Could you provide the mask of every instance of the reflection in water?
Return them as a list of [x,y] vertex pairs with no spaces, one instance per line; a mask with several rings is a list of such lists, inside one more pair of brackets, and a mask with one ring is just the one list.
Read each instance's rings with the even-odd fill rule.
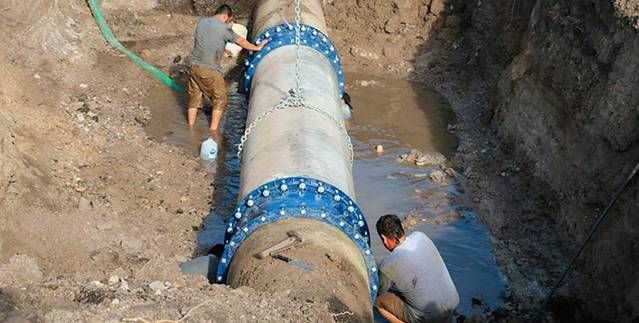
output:
[[[457,144],[457,138],[446,131],[447,125],[455,123],[455,117],[446,100],[436,92],[407,81],[388,80],[351,74],[348,88],[355,109],[351,127],[356,159],[353,172],[358,203],[362,208],[372,230],[377,219],[383,214],[395,213],[401,216],[415,214],[428,219],[448,216],[456,220],[440,225],[434,225],[423,222],[415,228],[428,234],[438,247],[450,271],[461,298],[459,313],[469,316],[482,310],[472,308],[471,298],[477,296],[494,308],[501,304],[500,295],[504,287],[504,282],[490,249],[489,236],[484,226],[476,222],[460,183],[434,183],[428,175],[436,166],[420,168],[396,162],[396,156],[413,148],[451,155]],[[213,246],[223,241],[226,218],[233,213],[239,188],[239,162],[236,156],[236,147],[243,132],[247,106],[244,96],[231,93],[214,181],[213,207],[198,236],[198,252],[207,252]],[[207,137],[208,120],[200,115],[195,131],[189,131],[185,121],[183,108],[186,104],[186,97],[174,97],[170,90],[157,86],[145,104],[151,108],[153,118],[146,131],[157,140],[181,147],[196,159],[200,141]],[[381,259],[388,254],[374,234],[372,242],[377,259]],[[379,144],[384,145],[384,154],[378,156],[371,147]]]
[[184,149],[189,155],[198,156],[200,143],[209,136],[208,127],[210,118],[210,114],[200,112],[197,117],[195,127],[189,128],[186,122],[186,107],[188,103],[188,94],[184,93],[176,93],[167,89],[163,85],[158,85],[152,88],[148,96],[144,101],[144,105],[149,107],[151,112],[151,120],[145,129],[148,135],[158,141],[173,145]]

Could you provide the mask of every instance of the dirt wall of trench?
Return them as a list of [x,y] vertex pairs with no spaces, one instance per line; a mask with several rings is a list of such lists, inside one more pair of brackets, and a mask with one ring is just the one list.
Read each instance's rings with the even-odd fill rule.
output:
[[[460,120],[461,144],[457,159],[477,191],[486,190],[486,186],[498,186],[493,201],[484,203],[484,218],[498,241],[497,248],[512,244],[517,246],[510,256],[527,284],[519,285],[517,275],[511,275],[514,285],[534,296],[526,307],[533,309],[552,283],[593,222],[639,159],[639,79],[637,75],[639,44],[639,1],[579,1],[461,0],[387,1],[364,0],[360,1],[325,1],[325,10],[332,37],[342,53],[346,67],[413,78],[434,85],[451,100]],[[634,207],[639,204],[639,181],[635,180],[630,185],[577,265],[577,270],[560,291],[556,306],[569,317],[582,320],[591,317],[610,320],[632,320],[639,316],[637,266],[639,220],[633,216]],[[492,171],[491,164],[498,164],[497,176],[507,180],[494,179],[469,168],[489,165],[484,171]],[[499,152],[492,156],[474,157],[475,151],[491,150],[493,144]],[[479,135],[484,137],[479,142],[472,134],[477,126]],[[482,201],[486,194],[475,192]]]
[[[639,38],[637,20],[639,13],[639,1],[478,1],[466,1],[464,34],[468,39],[469,50],[478,56],[477,69],[491,87],[492,126],[518,159],[525,161],[533,175],[543,183],[542,191],[549,203],[546,208],[555,225],[553,229],[566,250],[574,250],[587,233],[597,214],[604,208],[626,176],[639,160],[639,78],[636,73],[639,63]],[[577,265],[578,272],[558,294],[575,300],[574,316],[582,318],[592,316],[602,319],[628,321],[639,318],[639,305],[636,296],[639,291],[637,272],[639,244],[639,219],[634,216],[639,200],[639,181],[635,180],[614,208]],[[514,219],[505,225],[517,225]],[[569,261],[567,256],[561,263]]]

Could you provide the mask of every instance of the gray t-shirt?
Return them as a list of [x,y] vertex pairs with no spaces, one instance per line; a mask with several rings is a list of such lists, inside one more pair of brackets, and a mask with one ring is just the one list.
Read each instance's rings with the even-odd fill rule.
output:
[[450,317],[460,302],[457,291],[444,262],[432,241],[424,233],[416,231],[407,236],[404,242],[399,245],[387,258],[382,261],[379,267],[380,275],[380,291],[384,292],[390,289],[398,294],[406,303],[406,310],[409,322],[427,322],[436,321]]
[[239,37],[228,25],[216,18],[210,17],[200,19],[195,32],[194,47],[192,53],[192,65],[196,65],[218,70],[221,70],[220,63],[227,42],[235,42]]

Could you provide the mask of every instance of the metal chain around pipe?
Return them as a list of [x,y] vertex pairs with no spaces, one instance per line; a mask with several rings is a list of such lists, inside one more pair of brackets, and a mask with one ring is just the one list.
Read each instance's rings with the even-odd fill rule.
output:
[[245,143],[253,130],[259,123],[276,111],[288,109],[292,108],[307,109],[318,113],[332,120],[344,134],[347,142],[347,146],[350,153],[350,164],[352,168],[354,157],[354,152],[351,138],[343,124],[332,115],[322,109],[313,106],[306,103],[303,98],[299,96],[292,89],[288,96],[280,101],[279,103],[263,113],[247,126],[238,146],[237,156],[241,161],[241,156]]

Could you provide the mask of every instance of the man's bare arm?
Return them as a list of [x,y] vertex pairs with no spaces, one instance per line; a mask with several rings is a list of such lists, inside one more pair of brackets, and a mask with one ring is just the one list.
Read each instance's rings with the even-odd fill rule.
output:
[[267,40],[265,40],[256,45],[253,44],[244,38],[240,37],[239,36],[235,42],[238,46],[251,51],[260,51],[264,46],[267,42]]

